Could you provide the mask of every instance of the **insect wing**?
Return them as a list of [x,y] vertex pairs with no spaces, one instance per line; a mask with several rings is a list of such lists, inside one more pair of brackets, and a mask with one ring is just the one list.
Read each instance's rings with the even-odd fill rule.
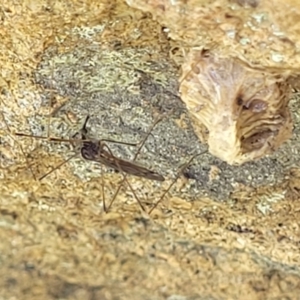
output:
[[156,172],[155,172],[137,164],[124,160],[115,157],[111,155],[106,151],[104,150],[103,149],[99,156],[98,154],[97,160],[105,165],[114,169],[118,171],[121,171],[134,176],[146,178],[152,180],[161,181],[165,181],[164,177]]

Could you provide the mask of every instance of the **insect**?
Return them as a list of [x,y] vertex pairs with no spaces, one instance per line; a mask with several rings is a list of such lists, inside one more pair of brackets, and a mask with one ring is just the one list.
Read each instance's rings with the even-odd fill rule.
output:
[[126,182],[140,206],[142,210],[146,211],[133,189],[127,178],[126,174],[128,174],[152,180],[160,181],[164,181],[165,179],[162,175],[138,164],[134,162],[150,134],[155,125],[161,121],[159,118],[152,126],[139,146],[139,147],[132,162],[114,156],[112,152],[106,143],[108,142],[132,146],[137,146],[137,144],[123,142],[106,139],[96,140],[98,139],[89,139],[87,132],[87,126],[90,116],[87,116],[81,129],[73,135],[71,139],[65,139],[41,136],[34,136],[27,134],[16,132],[15,136],[32,137],[42,139],[54,142],[64,142],[71,143],[74,148],[76,153],[68,158],[45,174],[38,178],[38,180],[42,180],[56,170],[76,156],[80,153],[83,159],[100,163],[122,173],[123,175],[123,179],[112,199],[108,206],[106,208],[103,191],[103,205],[104,211],[108,212],[117,196],[124,182]]
[[[76,144],[80,143],[80,153],[83,159],[98,162],[114,169],[120,171],[136,176],[159,181],[165,181],[164,177],[158,173],[150,170],[146,168],[135,163],[118,158],[114,156],[109,148],[105,142],[109,142],[131,146],[136,146],[137,144],[129,143],[106,139],[97,140],[88,138],[86,126],[89,119],[88,115],[85,120],[84,124],[81,130],[73,135],[72,139],[63,139],[51,137],[33,136],[28,134],[20,133],[16,132],[15,135],[18,136],[29,137],[33,137],[39,139],[46,139],[50,141],[59,142],[67,142],[71,143],[76,148]],[[44,175],[38,179],[41,180],[51,173],[50,172]],[[76,155],[72,156],[63,163],[65,163],[78,154],[74,154]],[[76,138],[76,137],[81,134],[80,138]],[[56,168],[50,171],[53,172]]]
[[[118,158],[113,155],[111,151],[105,143],[101,140],[87,140],[87,134],[86,125],[89,119],[89,115],[85,121],[83,128],[81,130],[81,134],[82,146],[80,150],[81,155],[84,159],[94,161],[101,163],[118,171],[121,171],[125,173],[140,177],[146,178],[152,180],[163,181],[165,180],[163,176],[156,172],[148,169],[133,162],[128,161]],[[117,142],[109,140],[109,142]]]
[[[134,162],[152,131],[155,126],[164,118],[162,117],[157,119],[150,128],[140,144],[132,161],[127,161],[114,156],[112,152],[105,142],[109,142],[131,146],[137,146],[138,144],[129,143],[105,139],[98,140],[89,138],[86,127],[90,117],[87,116],[81,129],[69,139],[53,138],[55,137],[34,136],[22,133],[15,133],[16,136],[31,137],[57,142],[66,142],[72,144],[76,153],[68,158],[45,174],[38,178],[40,181],[69,161],[73,158],[81,154],[82,158],[86,160],[97,162],[118,171],[123,174],[123,178],[112,198],[108,206],[106,206],[104,194],[104,183],[102,177],[102,196],[103,208],[105,212],[109,211],[117,196],[122,186],[123,186],[125,182],[130,189],[141,209],[146,212],[144,207],[126,176],[130,175],[163,182],[165,179],[161,174],[146,168]],[[176,176],[172,182],[155,203],[151,207],[148,212],[149,216],[161,202],[191,162],[197,157],[207,152],[207,150],[191,157],[179,170]]]

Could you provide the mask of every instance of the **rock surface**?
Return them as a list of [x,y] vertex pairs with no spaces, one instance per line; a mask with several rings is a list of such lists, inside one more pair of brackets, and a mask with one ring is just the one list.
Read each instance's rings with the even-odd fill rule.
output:
[[201,0],[171,1],[126,0],[129,5],[151,13],[162,25],[166,27],[170,37],[181,42],[191,49],[182,67],[182,76],[180,82],[181,97],[190,112],[195,130],[199,138],[208,143],[210,152],[230,164],[241,164],[264,156],[272,152],[291,137],[292,122],[287,104],[291,98],[292,87],[299,85],[300,63],[300,4],[296,1],[231,1],[225,0],[205,1]]

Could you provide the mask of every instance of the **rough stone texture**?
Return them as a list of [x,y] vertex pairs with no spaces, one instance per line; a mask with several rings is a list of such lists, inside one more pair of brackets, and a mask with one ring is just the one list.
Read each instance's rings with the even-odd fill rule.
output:
[[[183,67],[183,80],[180,88],[182,96],[186,103],[195,124],[204,124],[194,127],[199,137],[209,145],[210,152],[230,164],[240,164],[260,158],[277,150],[282,143],[291,137],[293,126],[288,104],[291,97],[291,89],[286,77],[251,68],[233,58],[223,58],[215,57],[211,54],[191,51],[189,59]],[[192,73],[189,66],[195,62]]]
[[[207,153],[195,159],[164,198],[160,197],[176,176],[179,167],[193,155],[205,149],[193,132],[186,110],[178,95],[178,68],[171,58],[181,65],[183,58],[175,51],[180,45],[170,40],[151,16],[127,7],[124,2],[56,1],[51,5],[47,2],[24,1],[20,5],[3,2],[1,37],[0,149],[0,298],[9,299],[239,299],[297,299],[300,293],[299,246],[299,192],[300,188],[299,155],[299,102],[296,97],[290,104],[295,126],[293,137],[277,152],[256,162],[247,163],[240,167],[230,166]],[[69,142],[50,142],[46,140],[15,136],[14,131],[46,136],[48,129],[52,136],[61,136],[68,140],[80,127],[87,114],[92,115],[87,130],[95,139],[111,138],[128,142],[140,142],[158,115],[165,118],[155,127],[137,159],[138,162],[164,175],[167,180],[162,183],[128,176],[129,183],[148,212],[158,200],[162,200],[150,216],[140,210],[133,194],[126,185],[121,189],[109,213],[103,213],[103,193],[108,204],[122,180],[122,175],[96,163],[74,158],[41,181],[35,180],[73,154],[74,150]],[[137,148],[109,144],[114,155],[131,160]]]
[[[284,142],[291,137],[292,123],[288,106],[291,95],[291,86],[299,86],[300,64],[300,46],[299,42],[300,30],[300,7],[298,1],[240,1],[218,0],[211,1],[199,0],[178,1],[158,0],[128,0],[127,3],[144,11],[150,12],[165,28],[170,37],[178,41],[190,50],[182,67],[182,76],[180,80],[181,98],[186,104],[194,125],[195,131],[200,139],[207,142],[210,152],[230,164],[241,164],[264,156],[274,151]],[[283,14],[289,17],[284,19]]]

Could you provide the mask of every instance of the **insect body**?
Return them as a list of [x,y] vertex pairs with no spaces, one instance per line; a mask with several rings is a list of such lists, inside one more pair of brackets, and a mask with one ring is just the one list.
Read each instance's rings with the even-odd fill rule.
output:
[[75,149],[76,153],[48,172],[39,178],[40,181],[69,161],[80,153],[83,159],[96,162],[104,165],[122,173],[123,173],[123,179],[111,201],[108,206],[106,206],[104,196],[104,183],[102,189],[103,195],[103,207],[106,212],[108,212],[113,203],[116,198],[118,193],[124,182],[126,182],[140,206],[142,210],[146,211],[133,189],[127,178],[127,174],[152,180],[161,181],[166,180],[163,176],[156,172],[146,168],[134,162],[138,154],[150,133],[150,130],[140,145],[136,154],[132,162],[124,160],[114,156],[112,152],[105,142],[108,142],[130,146],[137,146],[137,144],[122,142],[106,139],[96,140],[98,139],[90,139],[88,136],[86,126],[90,116],[87,116],[81,129],[73,135],[71,139],[64,139],[51,137],[35,136],[22,133],[14,133],[18,136],[32,137],[46,140],[54,142],[61,142],[70,143]]
[[[152,180],[160,181],[161,182],[165,180],[163,176],[156,172],[146,168],[136,163],[135,160],[142,147],[156,124],[162,120],[162,118],[160,118],[153,124],[141,143],[139,145],[130,143],[122,142],[106,139],[96,140],[98,139],[89,139],[86,127],[89,117],[88,115],[81,129],[73,135],[71,139],[67,139],[41,136],[37,136],[21,133],[15,133],[16,136],[32,137],[34,138],[46,140],[54,142],[61,142],[70,143],[75,149],[76,153],[48,172],[38,179],[41,180],[43,179],[69,161],[80,153],[83,159],[100,163],[117,171],[123,174],[123,179],[113,196],[108,206],[105,204],[104,187],[104,182],[102,177],[102,198],[104,211],[108,212],[111,207],[124,183],[126,183],[132,192],[135,198],[143,211],[146,211],[143,205],[137,196],[133,188],[127,178],[128,174]],[[120,144],[131,146],[138,146],[138,149],[132,161],[127,161],[114,156],[112,152],[105,142]],[[185,164],[181,167],[176,177],[165,191],[164,191],[159,200],[154,203],[148,213],[151,214],[154,209],[155,209],[172,187],[183,172],[183,171],[191,162],[194,158],[207,152],[207,150],[194,156]],[[4,116],[3,119],[5,121]]]
[[80,150],[81,155],[84,159],[93,161],[101,163],[118,171],[121,171],[131,175],[146,178],[151,180],[164,181],[164,177],[157,173],[135,163],[118,158],[112,155],[111,151],[108,148],[108,151],[104,149],[108,146],[100,141],[84,141],[82,146]]
[[[114,156],[108,146],[104,142],[104,140],[98,140],[88,139],[86,135],[87,134],[86,125],[88,121],[89,115],[85,121],[83,126],[79,133],[75,134],[73,137],[81,133],[80,139],[82,143],[80,150],[81,155],[83,159],[98,162],[106,166],[125,173],[139,177],[141,177],[152,180],[163,181],[165,180],[163,176],[157,173],[135,163],[118,158]],[[131,144],[109,140],[108,141],[121,144],[134,145],[136,144]]]
[[[35,136],[19,133],[14,134],[18,136],[32,137],[40,139],[46,139],[50,141],[57,142],[67,142],[72,144],[77,149],[79,144],[80,153],[83,159],[98,162],[114,169],[118,171],[130,174],[136,176],[146,178],[151,180],[164,181],[164,177],[158,173],[150,170],[146,168],[135,163],[118,158],[114,156],[109,148],[105,143],[105,141],[114,143],[127,145],[132,146],[136,146],[136,144],[122,142],[106,139],[101,140],[91,139],[87,138],[87,132],[86,125],[89,119],[88,115],[81,130],[73,135],[72,140],[49,137]],[[40,180],[44,178],[75,156],[78,154],[72,156],[60,165],[53,169],[48,173],[43,175]]]

